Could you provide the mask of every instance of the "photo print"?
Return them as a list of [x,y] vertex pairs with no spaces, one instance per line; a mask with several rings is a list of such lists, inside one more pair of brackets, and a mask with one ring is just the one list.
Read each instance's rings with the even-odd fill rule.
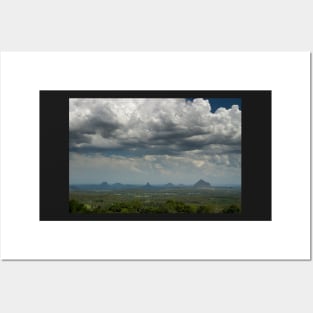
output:
[[242,159],[241,145],[242,137],[242,98],[203,97],[191,98],[121,98],[69,98],[69,210],[71,214],[118,215],[181,215],[240,215],[242,211],[241,203]]

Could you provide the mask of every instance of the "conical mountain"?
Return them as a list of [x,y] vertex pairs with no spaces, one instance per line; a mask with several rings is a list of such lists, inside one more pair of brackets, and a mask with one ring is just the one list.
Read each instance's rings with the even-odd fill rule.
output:
[[211,187],[211,184],[210,183],[205,181],[201,179],[193,185],[193,187],[198,188],[206,188]]

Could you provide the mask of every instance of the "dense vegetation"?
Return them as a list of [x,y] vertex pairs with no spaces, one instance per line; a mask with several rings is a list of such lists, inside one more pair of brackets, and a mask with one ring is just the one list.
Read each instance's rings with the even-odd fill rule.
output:
[[144,214],[151,213],[235,213],[240,212],[241,208],[240,203],[240,190],[230,190],[226,189],[210,190],[202,190],[198,191],[185,189],[184,191],[180,190],[168,192],[161,190],[155,190],[147,192],[142,190],[120,192],[71,192],[69,204],[70,212],[75,213],[140,213]]

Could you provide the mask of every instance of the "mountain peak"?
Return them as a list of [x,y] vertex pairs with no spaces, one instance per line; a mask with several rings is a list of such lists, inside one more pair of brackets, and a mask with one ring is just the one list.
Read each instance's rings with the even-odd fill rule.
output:
[[205,181],[202,179],[201,179],[193,185],[193,187],[200,188],[206,188],[211,187],[211,184],[210,183]]

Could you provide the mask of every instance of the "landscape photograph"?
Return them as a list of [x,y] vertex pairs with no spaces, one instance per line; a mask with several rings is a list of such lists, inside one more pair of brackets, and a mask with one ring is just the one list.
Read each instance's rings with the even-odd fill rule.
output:
[[241,203],[241,116],[242,104],[241,98],[69,98],[69,209],[72,214],[117,214],[240,214],[242,210]]

